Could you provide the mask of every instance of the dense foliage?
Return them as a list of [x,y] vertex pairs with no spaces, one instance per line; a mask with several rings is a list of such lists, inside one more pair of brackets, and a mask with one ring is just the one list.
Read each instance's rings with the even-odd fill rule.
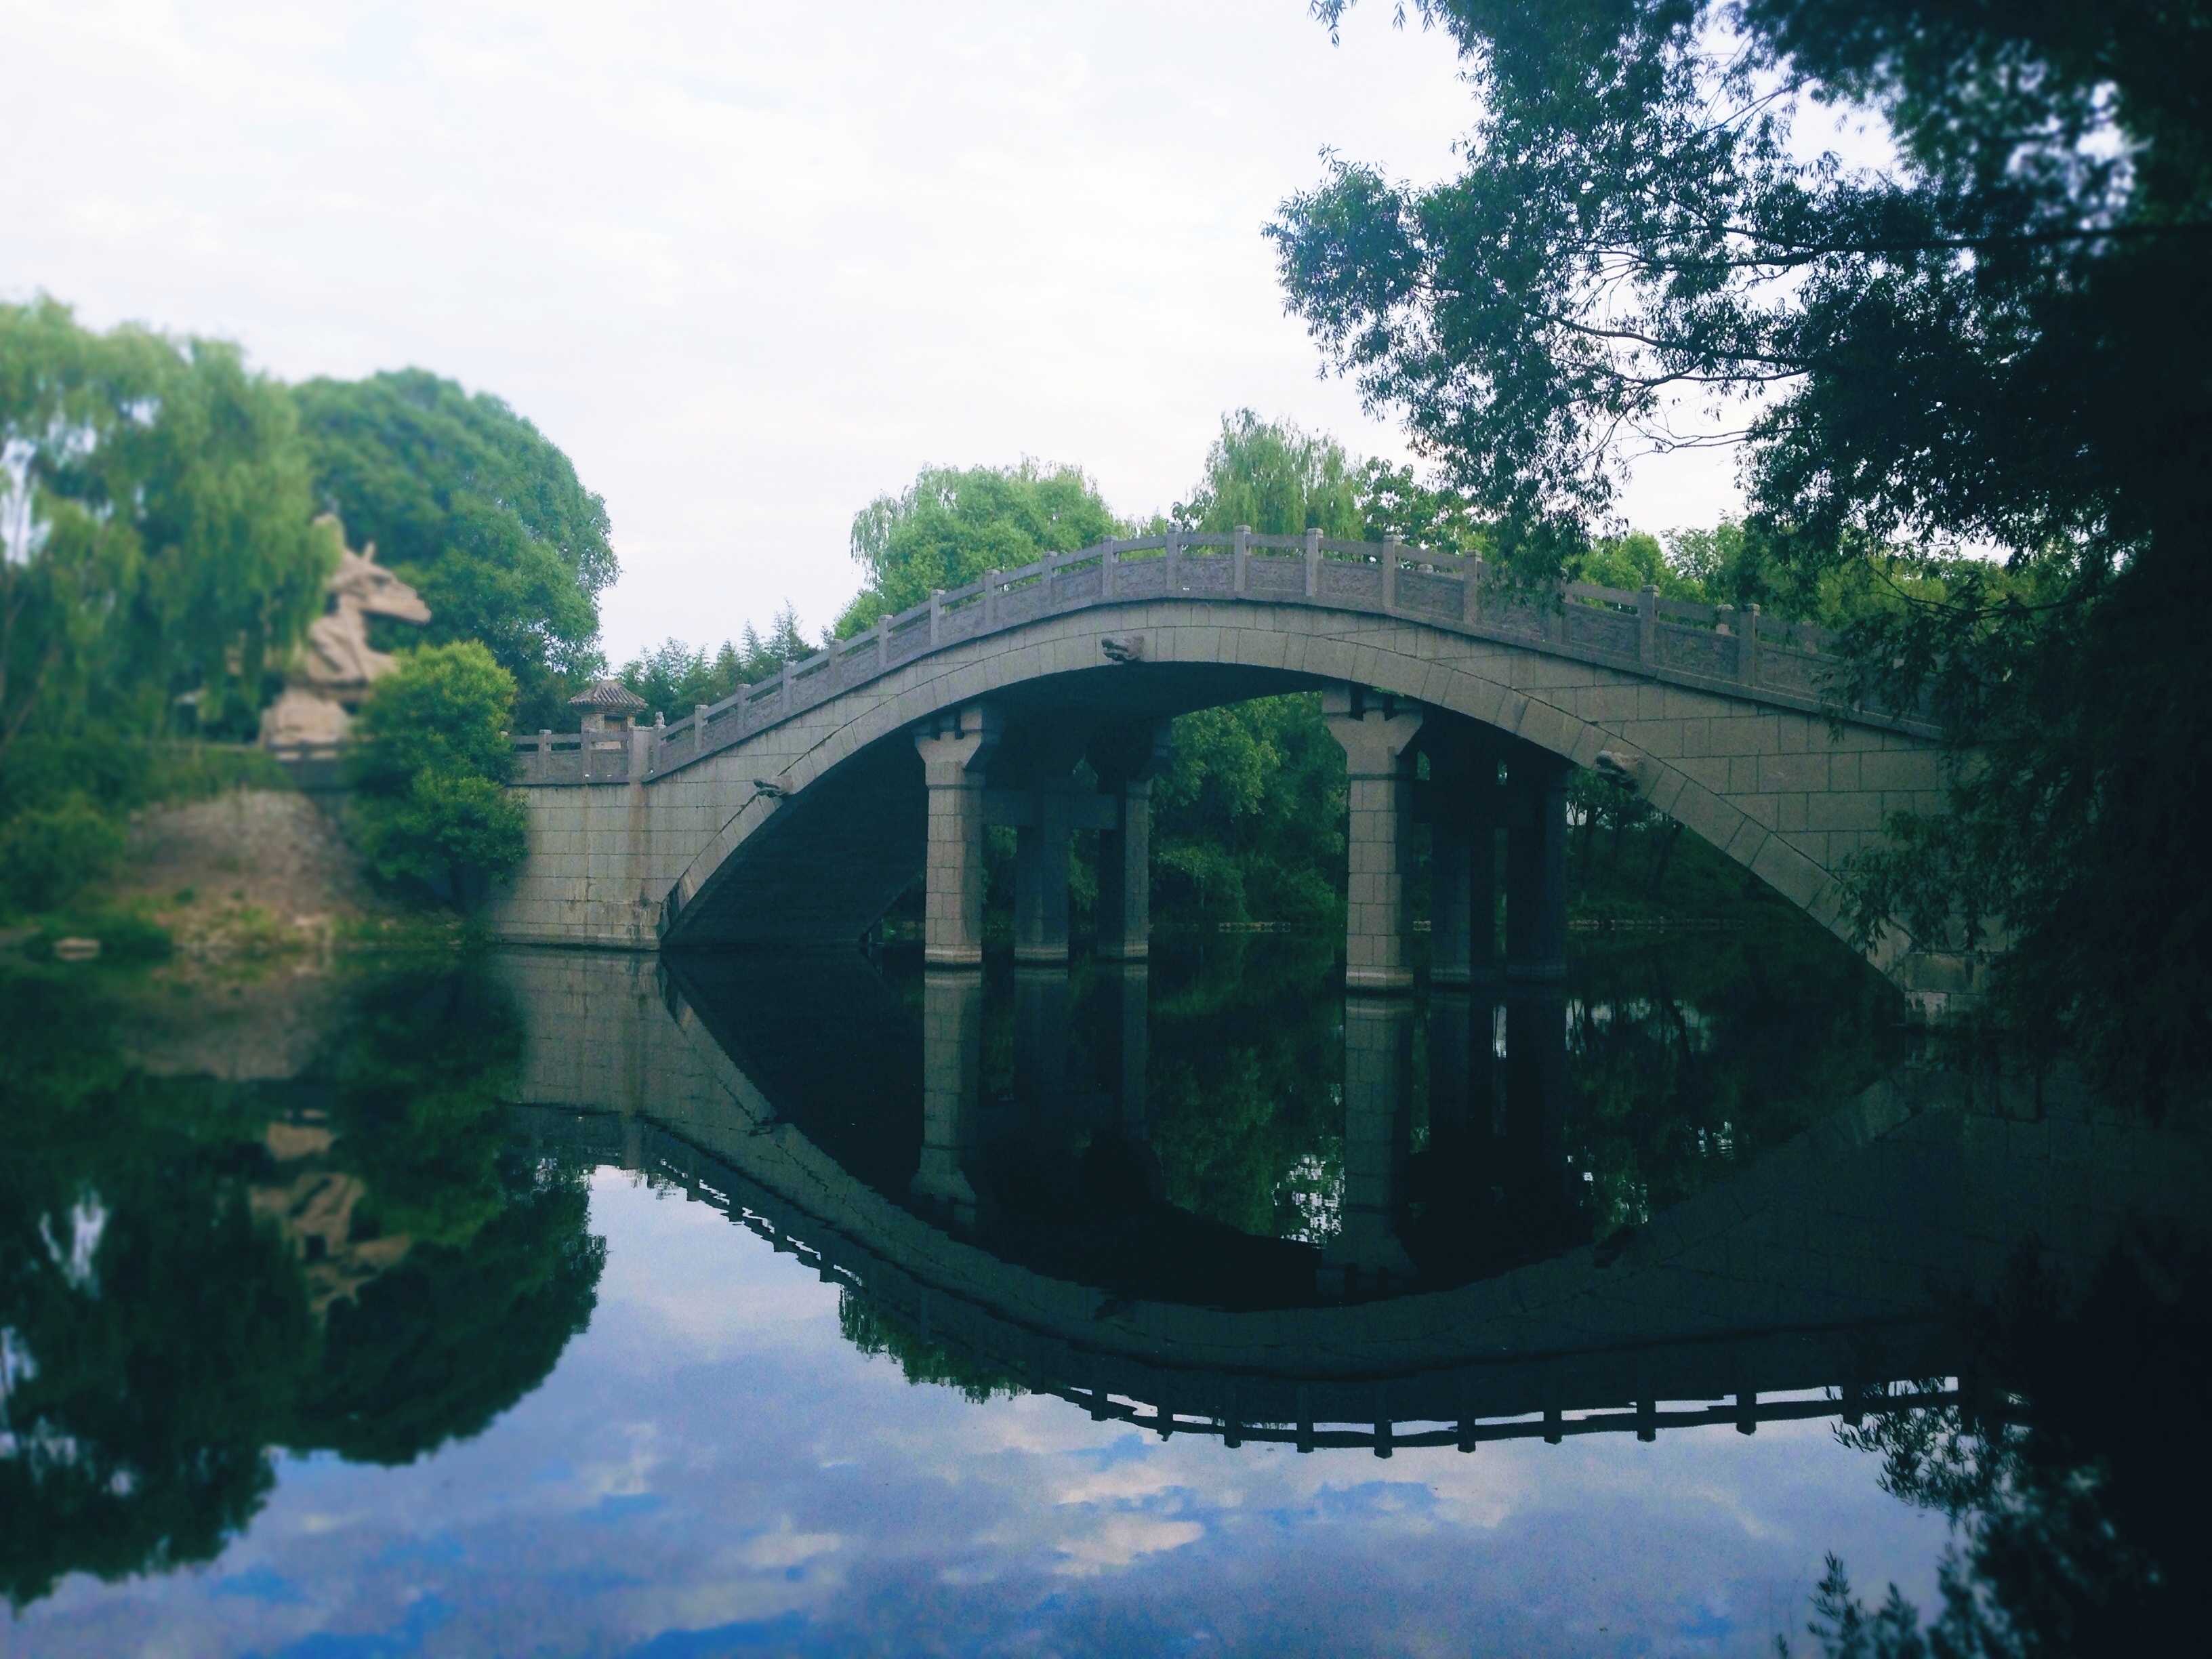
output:
[[[0,911],[45,913],[69,904],[116,864],[129,810],[237,782],[284,787],[283,774],[250,754],[195,741],[250,744],[337,561],[338,532],[317,514],[331,508],[428,597],[434,641],[481,641],[520,682],[532,724],[560,723],[568,678],[597,667],[595,597],[616,574],[603,503],[583,489],[566,457],[504,404],[418,371],[292,388],[247,369],[236,346],[124,326],[102,334],[80,326],[66,307],[46,299],[0,308]],[[489,782],[506,774],[480,764],[371,792],[380,864],[427,876],[428,864],[495,869],[520,852],[515,816]],[[372,724],[388,747],[399,717],[390,698]],[[435,858],[395,850],[437,843]]]
[[0,306],[0,769],[26,737],[67,738],[91,732],[166,735],[183,700],[203,730],[235,737],[254,731],[265,681],[321,605],[321,585],[337,561],[334,538],[313,520],[306,452],[286,388],[247,369],[235,346],[124,327],[102,335],[79,326],[66,307],[43,298],[27,306]]
[[786,662],[801,659],[817,649],[801,635],[795,611],[787,604],[773,617],[765,637],[749,622],[737,641],[726,641],[714,653],[673,638],[635,658],[620,671],[621,682],[646,701],[647,717],[655,710],[672,720],[686,715],[698,704],[717,702],[741,687],[774,677]]
[[1929,1626],[1893,1583],[1881,1607],[1870,1610],[1853,1593],[1844,1564],[1831,1554],[1808,1632],[1830,1659],[2026,1659],[2034,1655],[2181,1653],[2203,1638],[2212,1587],[2199,1566],[2212,1540],[2202,1494],[2212,1456],[2206,1422],[2207,1329],[2212,1329],[2212,1267],[2199,1241],[2148,1228],[2122,1241],[2083,1282],[2072,1283],[2032,1249],[2017,1257],[1996,1297],[1960,1310],[1969,1360],[1960,1403],[1929,1411],[1880,1414],[1843,1438],[1883,1458],[1883,1486],[1896,1496],[1946,1516],[1965,1546],[1948,1552],[1939,1576],[1942,1605]]
[[1206,454],[1202,476],[1188,502],[1178,504],[1170,515],[1182,528],[1225,533],[1244,525],[1262,534],[1297,534],[1315,527],[1332,538],[1358,538],[1366,527],[1360,488],[1363,476],[1341,446],[1326,436],[1308,434],[1291,423],[1264,422],[1249,407],[1224,416],[1219,434]]
[[567,455],[502,401],[416,368],[352,382],[313,380],[295,388],[319,504],[337,514],[355,542],[374,542],[379,559],[420,591],[432,611],[431,642],[478,640],[516,680],[526,729],[559,725],[563,696],[599,668],[597,598],[619,574],[604,501],[584,488]]
[[[1859,925],[1969,943],[1984,921],[2010,943],[2000,980],[2016,1031],[2076,1043],[2108,1084],[2152,1105],[2203,1091],[2212,1036],[2212,901],[2191,878],[2212,670],[2193,633],[2212,591],[2198,483],[2212,471],[2212,361],[2201,319],[2212,296],[2212,143],[2203,88],[2212,82],[2212,32],[2204,7],[1854,3],[1820,0],[1624,0],[1566,7],[1516,0],[1413,0],[1459,46],[1479,106],[1459,178],[1419,188],[1343,161],[1272,227],[1291,306],[1375,408],[1398,410],[1453,483],[1494,513],[1502,555],[1535,573],[1564,563],[1607,508],[1632,446],[1731,434],[1682,428],[1686,411],[1738,399],[1753,526],[1796,588],[1912,550],[1994,544],[2005,565],[1955,562],[1936,591],[1857,619],[1858,693],[1923,702],[1945,724],[1960,762],[1950,815],[1894,825],[1898,849],[1858,871]],[[1890,148],[1880,165],[1856,166],[1821,147],[1822,124],[1869,119]],[[1332,22],[1348,0],[1316,0]]]
[[405,653],[394,672],[380,681],[362,709],[348,763],[355,794],[349,817],[368,859],[387,881],[418,884],[456,898],[470,896],[483,879],[511,872],[526,853],[526,810],[507,786],[514,763],[509,733],[515,696],[514,681],[483,644],[468,641]]
[[862,591],[839,617],[834,633],[842,638],[872,624],[878,615],[896,613],[926,600],[932,591],[953,588],[979,579],[988,569],[1014,569],[1050,553],[1071,551],[1128,531],[1106,506],[1090,477],[1073,466],[1050,466],[1026,459],[1011,467],[925,468],[904,492],[879,496],[855,516],[851,532],[851,553],[866,575]]

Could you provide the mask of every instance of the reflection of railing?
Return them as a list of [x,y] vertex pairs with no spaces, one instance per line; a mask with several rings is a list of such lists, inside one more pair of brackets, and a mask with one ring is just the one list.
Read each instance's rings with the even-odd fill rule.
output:
[[1293,1445],[1300,1451],[1362,1448],[1386,1458],[1396,1449],[1452,1446],[1467,1452],[1486,1442],[1629,1433],[1648,1442],[1662,1429],[1729,1425],[1747,1435],[1761,1424],[1838,1417],[1854,1425],[1869,1415],[1955,1405],[1956,1391],[1889,1383],[1949,1370],[1940,1338],[1922,1327],[1865,1326],[1655,1343],[1649,1348],[1466,1362],[1390,1376],[1238,1374],[1085,1348],[1045,1329],[1033,1329],[919,1278],[674,1134],[616,1115],[518,1107],[513,1113],[538,1147],[551,1144],[641,1171],[723,1212],[772,1246],[904,1324],[926,1342],[969,1360],[979,1376],[1005,1375],[1030,1392],[1053,1395],[1085,1409],[1096,1421],[1121,1421],[1158,1433],[1214,1435],[1233,1448],[1248,1441]]
[[[1238,532],[1232,534],[1182,533],[1109,541],[946,591],[739,690],[672,724],[644,732],[638,757],[647,778],[688,765],[939,648],[1092,606],[1165,599],[1296,605],[1416,619],[1478,637],[1645,674],[1659,680],[1820,713],[1827,710],[1838,666],[1833,634],[1810,624],[1764,618],[1755,605],[1742,611],[1664,599],[1654,586],[1634,592],[1567,582],[1536,591],[1507,581],[1497,568],[1476,558],[1383,544]],[[546,785],[628,780],[632,750],[575,758],[576,733],[520,738],[518,782]]]

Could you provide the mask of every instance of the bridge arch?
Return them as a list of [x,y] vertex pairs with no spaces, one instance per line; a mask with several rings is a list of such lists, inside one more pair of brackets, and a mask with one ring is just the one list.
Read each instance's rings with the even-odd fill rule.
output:
[[[510,939],[644,947],[857,937],[921,868],[927,828],[924,781],[912,734],[984,709],[1000,723],[993,770],[1045,743],[1290,690],[1349,687],[1581,766],[1607,758],[1644,796],[1840,935],[1844,927],[1838,868],[1899,808],[1940,808],[1944,780],[1939,749],[1928,729],[1878,714],[1837,715],[1822,694],[1832,663],[1808,630],[1601,588],[1563,588],[1550,608],[1524,601],[1486,610],[1481,566],[1389,545],[1329,567],[1314,557],[1316,541],[1275,540],[1306,558],[1264,558],[1254,545],[1139,560],[1113,543],[949,594],[660,732],[633,732],[618,755],[598,757],[547,736],[525,744],[522,773],[532,808],[532,856],[519,881],[494,903],[494,930]],[[1284,571],[1302,563],[1304,591],[1282,591]]]

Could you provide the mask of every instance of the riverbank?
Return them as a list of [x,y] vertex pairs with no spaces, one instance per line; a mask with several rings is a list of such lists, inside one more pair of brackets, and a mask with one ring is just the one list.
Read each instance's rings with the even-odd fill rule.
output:
[[465,941],[466,921],[448,913],[409,907],[377,890],[337,817],[306,794],[287,788],[250,787],[143,808],[131,816],[125,853],[111,875],[56,912],[27,916],[0,933],[0,950],[43,958],[84,949],[64,941],[96,941],[100,961],[159,962],[169,975],[234,974],[258,963],[320,962],[347,951],[451,948]]

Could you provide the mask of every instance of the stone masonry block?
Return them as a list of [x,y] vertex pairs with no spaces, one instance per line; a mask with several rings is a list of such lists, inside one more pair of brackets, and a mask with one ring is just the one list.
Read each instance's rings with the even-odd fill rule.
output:
[[1861,789],[1889,792],[1922,790],[1940,787],[1942,781],[1941,757],[1934,752],[1911,753],[1887,750],[1863,755],[1861,758],[1859,782]]

